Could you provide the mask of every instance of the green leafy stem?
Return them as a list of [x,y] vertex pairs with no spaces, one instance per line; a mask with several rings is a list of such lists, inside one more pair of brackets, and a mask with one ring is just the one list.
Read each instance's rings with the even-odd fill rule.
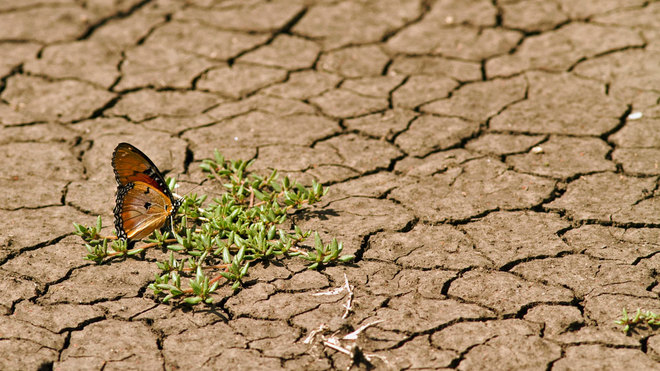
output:
[[642,326],[646,326],[654,328],[660,327],[660,315],[650,311],[643,311],[639,308],[637,311],[631,318],[624,307],[622,316],[619,320],[615,321],[615,323],[623,326],[622,331],[627,334],[633,331],[634,327]]

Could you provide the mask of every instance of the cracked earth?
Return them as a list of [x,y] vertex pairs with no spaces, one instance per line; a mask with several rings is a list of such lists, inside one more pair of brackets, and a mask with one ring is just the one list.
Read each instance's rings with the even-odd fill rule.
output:
[[[383,321],[362,331],[358,344],[379,369],[660,369],[660,334],[650,330],[624,335],[615,323],[624,308],[660,311],[658,272],[660,264],[660,2],[644,0],[441,0],[317,1],[123,0],[0,0],[0,181],[4,194],[0,213],[0,370],[136,369],[344,369],[352,364],[348,355],[302,341],[323,322],[332,331],[349,332],[376,320]],[[307,183],[315,179],[331,187],[321,206],[293,216],[303,226],[343,240],[346,252],[357,255],[356,263],[309,272],[297,260],[253,268],[241,292],[223,291],[224,297],[213,310],[160,305],[146,288],[157,269],[149,257],[100,266],[83,260],[84,246],[72,233],[72,222],[92,224],[98,214],[111,222],[115,187],[110,161],[112,149],[124,140],[145,151],[163,171],[180,178],[181,192],[217,194],[220,189],[207,183],[197,165],[217,148],[229,158],[256,159],[255,170],[278,169]],[[344,296],[311,296],[343,285],[345,273],[355,290],[353,313],[342,321]]]

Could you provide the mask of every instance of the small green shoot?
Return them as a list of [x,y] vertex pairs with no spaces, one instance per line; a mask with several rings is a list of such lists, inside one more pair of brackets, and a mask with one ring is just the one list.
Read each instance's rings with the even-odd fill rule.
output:
[[633,331],[635,327],[643,326],[647,326],[653,328],[660,327],[660,315],[650,311],[644,311],[644,313],[640,308],[631,319],[628,314],[624,307],[622,317],[618,320],[614,322],[619,325],[623,325],[622,331],[626,334],[628,334]]

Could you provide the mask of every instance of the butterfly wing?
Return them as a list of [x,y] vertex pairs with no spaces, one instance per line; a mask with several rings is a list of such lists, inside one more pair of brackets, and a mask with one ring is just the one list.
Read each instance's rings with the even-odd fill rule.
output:
[[159,188],[149,183],[137,181],[129,183],[118,188],[116,204],[114,212],[115,216],[115,224],[118,238],[133,240],[138,240],[148,236],[155,230],[163,227],[171,215],[176,212],[178,206],[178,202],[172,203],[171,198],[159,190]]
[[174,203],[173,197],[161,173],[151,160],[142,152],[131,144],[123,142],[117,145],[113,154],[112,163],[117,183],[122,187],[132,182],[142,182],[150,185],[156,188],[166,195]]

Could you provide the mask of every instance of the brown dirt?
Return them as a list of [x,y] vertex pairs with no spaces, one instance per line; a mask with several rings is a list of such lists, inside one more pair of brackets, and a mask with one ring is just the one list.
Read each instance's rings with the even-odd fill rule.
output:
[[[462,0],[296,1],[133,0],[115,1],[0,1],[0,183],[5,193],[0,223],[0,370],[75,369],[343,369],[352,364],[348,355],[302,341],[322,324],[342,335],[376,320],[383,321],[362,332],[357,343],[379,369],[660,369],[660,333],[643,330],[626,337],[614,323],[623,308],[660,311],[660,196],[658,186],[660,155],[660,1],[519,1]],[[160,169],[179,176],[184,193],[204,181],[197,164],[216,147],[230,158],[256,159],[255,169],[277,168],[304,181],[316,179],[332,186],[322,206],[294,215],[301,225],[344,240],[347,252],[358,255],[355,264],[313,272],[291,259],[252,269],[245,288],[235,294],[223,287],[219,307],[194,309],[158,304],[146,288],[156,270],[152,256],[99,266],[82,260],[84,246],[72,233],[72,222],[91,224],[100,213],[109,225],[115,189],[110,162],[111,151],[119,141],[129,141],[148,153]],[[311,296],[344,284],[344,273],[355,288],[354,312],[342,321],[346,296]],[[213,194],[219,190],[205,183],[194,191]]]

